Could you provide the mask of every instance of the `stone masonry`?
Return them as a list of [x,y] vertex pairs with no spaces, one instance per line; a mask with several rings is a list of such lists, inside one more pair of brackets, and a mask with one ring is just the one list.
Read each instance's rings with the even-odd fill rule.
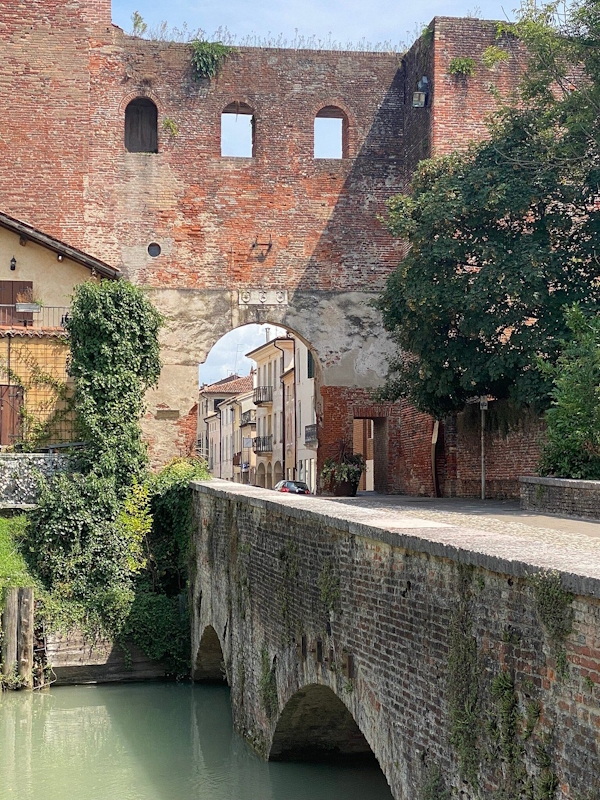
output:
[[196,525],[193,542],[193,654],[196,679],[219,679],[223,670],[230,685],[235,728],[267,758],[315,757],[323,747],[328,755],[358,757],[372,750],[397,800],[442,796],[444,787],[463,799],[527,796],[563,800],[596,800],[600,774],[600,553],[597,540],[582,536],[549,545],[542,536],[526,538],[456,527],[439,521],[388,515],[315,498],[297,499],[218,481],[193,484]]
[[59,455],[53,454],[27,453],[0,453],[0,507],[8,508],[25,506],[35,504],[38,496],[38,479],[42,476],[47,478],[67,468],[67,459]]

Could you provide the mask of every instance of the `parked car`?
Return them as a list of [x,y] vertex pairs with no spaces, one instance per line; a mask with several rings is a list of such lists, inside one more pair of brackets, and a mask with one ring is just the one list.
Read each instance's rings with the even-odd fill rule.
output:
[[291,480],[281,480],[275,485],[274,489],[275,491],[301,494],[310,494],[310,490],[307,484],[303,481]]

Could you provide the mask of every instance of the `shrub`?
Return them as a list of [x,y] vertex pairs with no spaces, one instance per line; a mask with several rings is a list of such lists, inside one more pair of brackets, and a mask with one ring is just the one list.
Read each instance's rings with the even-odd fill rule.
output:
[[555,368],[547,367],[553,377],[552,404],[546,413],[547,437],[540,464],[541,473],[559,477],[600,480],[600,316],[587,317],[578,305],[574,305],[566,313],[567,324],[572,334],[572,339],[565,345]]

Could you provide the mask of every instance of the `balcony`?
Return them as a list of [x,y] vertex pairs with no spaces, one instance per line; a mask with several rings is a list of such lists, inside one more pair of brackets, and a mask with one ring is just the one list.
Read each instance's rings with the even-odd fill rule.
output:
[[259,386],[254,388],[253,393],[253,401],[255,405],[268,404],[273,402],[273,386]]
[[304,442],[306,446],[314,445],[318,445],[317,423],[305,426],[304,437]]
[[64,332],[70,309],[66,307],[53,307],[41,306],[35,303],[18,303],[11,305],[0,305],[0,327],[7,328],[30,328],[34,330],[42,330],[60,332]]
[[272,435],[256,437],[253,440],[253,451],[258,454],[267,453],[271,453],[273,449],[272,442],[273,438]]
[[239,466],[237,467],[241,466],[242,460],[242,453],[241,451],[239,452],[234,454],[233,457],[233,465],[234,467]]
[[240,428],[248,425],[256,425],[256,410],[252,409],[242,413],[241,417]]

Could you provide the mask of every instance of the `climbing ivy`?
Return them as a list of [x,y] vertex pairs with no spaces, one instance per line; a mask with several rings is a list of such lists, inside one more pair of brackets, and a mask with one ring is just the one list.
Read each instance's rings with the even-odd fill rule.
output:
[[419,794],[419,800],[451,800],[451,792],[445,785],[440,768],[437,764],[431,764],[428,769]]
[[261,701],[268,718],[274,717],[279,708],[277,692],[275,665],[271,665],[268,650],[264,646],[261,651],[261,674],[259,686]]
[[459,585],[458,598],[450,620],[447,687],[450,729],[450,740],[456,751],[462,777],[473,785],[477,783],[479,764],[478,731],[479,723],[479,694],[480,668],[476,640],[471,631],[471,618],[469,604],[473,569],[459,564]]
[[114,480],[117,491],[143,477],[147,461],[146,447],[142,440],[139,422],[143,410],[146,391],[157,384],[160,371],[158,332],[163,320],[142,290],[125,281],[103,281],[99,283],[88,281],[76,286],[71,312],[66,324],[70,339],[71,353],[69,373],[74,379],[76,422],[81,441],[85,442],[85,448],[79,458],[78,468],[85,473],[92,473]]
[[197,81],[203,78],[214,78],[219,72],[225,59],[237,51],[235,48],[225,45],[220,42],[212,42],[197,39],[191,43],[192,49],[192,62],[194,77]]
[[341,595],[340,584],[340,579],[333,565],[331,558],[327,558],[324,562],[318,578],[318,584],[320,592],[320,599],[330,612],[338,609]]

